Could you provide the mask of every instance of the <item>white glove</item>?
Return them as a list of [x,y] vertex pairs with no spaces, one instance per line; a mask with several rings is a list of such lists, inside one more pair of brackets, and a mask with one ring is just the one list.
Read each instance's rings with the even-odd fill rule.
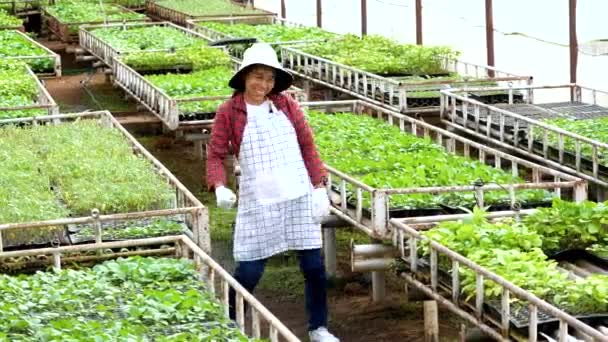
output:
[[330,204],[326,188],[315,188],[312,193],[312,204],[313,218],[316,223],[321,223],[324,216],[328,216],[330,212]]
[[236,195],[229,189],[223,186],[220,186],[215,189],[216,198],[217,204],[218,207],[224,209],[228,209],[232,208],[236,201]]

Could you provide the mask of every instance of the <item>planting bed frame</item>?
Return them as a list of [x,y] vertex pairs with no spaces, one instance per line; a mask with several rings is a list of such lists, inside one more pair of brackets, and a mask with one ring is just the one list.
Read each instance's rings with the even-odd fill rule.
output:
[[[175,10],[158,4],[153,0],[146,0],[146,12],[149,16],[158,20],[167,20],[183,26],[187,26],[187,21],[191,19],[211,18],[216,17],[222,17],[229,16],[229,13],[220,15],[204,16],[199,16],[191,15],[187,13]],[[258,17],[263,17],[271,15],[274,15],[274,13],[259,9],[255,9],[261,12],[260,14],[248,14],[245,16]],[[234,5],[243,7],[243,4],[232,2]]]
[[[375,74],[303,52],[294,47],[281,46],[281,59],[284,66],[290,70],[293,74],[316,83],[339,91],[374,104],[405,113],[410,112],[438,112],[440,105],[440,95],[435,98],[415,98],[416,92],[428,91],[433,89],[438,91],[449,86],[456,87],[466,86],[467,82],[435,81],[431,79],[427,82],[401,82],[392,78]],[[454,59],[443,59],[443,65],[445,70],[449,72],[455,72],[462,76],[472,78],[472,83],[481,79],[501,84],[512,83],[519,85],[530,85],[532,81],[532,76],[520,76],[498,70],[492,67],[473,64]],[[505,94],[495,94],[484,99],[489,102],[506,102]],[[488,77],[490,73],[494,73],[494,77]]]
[[[38,91],[38,104],[34,105],[29,105],[9,107],[0,107],[0,111],[11,111],[31,109],[43,109],[47,110],[48,115],[53,115],[58,114],[59,110],[58,106],[51,96],[47,90],[43,85],[39,79],[32,71],[28,65],[26,67],[31,78],[35,79],[37,85]],[[6,119],[4,120],[0,119],[0,125],[7,120],[15,120],[13,119]]]
[[[155,26],[168,27],[176,29],[186,35],[206,40],[204,36],[194,31],[182,27],[169,22],[153,22],[149,23],[141,22],[136,23],[119,23],[96,25],[85,25],[80,27],[79,32],[79,45],[92,55],[102,61],[111,68],[113,67],[113,59],[130,51],[120,51],[96,36],[93,31],[94,29],[105,28],[127,28],[125,29],[136,27]],[[145,50],[141,52],[151,51],[149,50]]]
[[6,26],[0,26],[0,30],[13,30],[21,32],[25,32],[25,28],[22,26],[10,26],[12,27]]
[[[484,193],[488,191],[504,190],[509,192],[513,205],[515,193],[520,190],[531,189],[542,189],[553,191],[557,197],[561,197],[562,189],[570,190],[575,201],[581,201],[587,199],[587,182],[578,178],[525,160],[472,141],[427,123],[364,101],[353,100],[351,101],[336,101],[303,103],[302,107],[328,112],[349,112],[371,116],[397,126],[404,132],[408,132],[420,137],[429,137],[437,144],[445,147],[448,152],[475,159],[499,169],[509,169],[514,176],[518,176],[521,170],[532,176],[531,182],[511,184],[481,184],[393,189],[376,189],[358,180],[354,177],[328,166],[329,177],[328,190],[332,190],[332,205],[331,212],[371,237],[381,239],[389,237],[388,221],[392,218],[389,209],[390,196],[400,194],[469,192],[475,193],[480,207],[484,207]],[[371,215],[364,215],[363,200],[365,194],[371,198]],[[348,202],[347,186],[353,188],[356,204],[351,206]]]
[[[608,186],[608,165],[601,164],[598,157],[598,152],[608,150],[608,144],[579,135],[539,121],[540,119],[563,118],[583,119],[604,117],[608,116],[608,92],[572,84],[567,85],[518,87],[508,88],[509,92],[515,91],[536,92],[544,91],[563,96],[563,100],[556,103],[540,103],[535,101],[533,96],[528,96],[523,104],[511,104],[503,107],[487,105],[470,98],[460,90],[450,90],[442,91],[441,121],[449,127],[457,129],[474,137],[520,154],[546,164],[551,167],[575,175],[604,187]],[[564,138],[573,139],[578,147],[575,151],[564,150]],[[583,155],[580,148],[584,146],[591,148],[593,152],[591,159]],[[558,135],[557,144],[548,141],[548,134]]]
[[43,77],[61,77],[62,74],[61,59],[59,55],[43,45],[38,42],[34,40],[24,33],[18,30],[14,31],[32,44],[44,50],[48,54],[44,56],[28,56],[0,57],[6,59],[11,59],[20,60],[26,62],[29,60],[46,59],[50,58],[54,59],[54,67],[53,72],[49,73],[39,73],[38,76]]
[[[150,162],[152,167],[162,176],[175,192],[175,198],[173,202],[173,208],[101,215],[97,209],[91,207],[91,216],[76,217],[30,222],[13,223],[7,222],[0,222],[0,255],[3,250],[2,233],[7,230],[12,229],[34,228],[39,227],[55,227],[87,224],[99,232],[103,223],[151,218],[172,218],[177,215],[183,218],[190,231],[187,232],[196,244],[206,251],[210,251],[209,222],[207,208],[165,167],[151,154],[107,111],[98,111],[73,114],[54,115],[42,117],[0,120],[0,126],[7,124],[34,125],[55,125],[76,120],[87,119],[97,119],[104,125],[118,130],[125,138],[135,153],[141,156]],[[100,234],[96,242],[101,243]]]
[[[106,22],[102,21],[94,22],[74,22],[64,23],[50,14],[44,8],[43,13],[44,20],[50,32],[54,35],[61,41],[65,43],[77,43],[79,38],[79,32],[73,33],[69,32],[69,26],[78,25],[77,26],[113,23],[122,23],[145,22],[150,20],[149,18],[122,20],[110,20]],[[122,8],[124,12],[135,12],[129,9],[116,5],[115,6]]]
[[[608,341],[608,334],[603,333],[608,331],[605,327],[594,328],[583,322],[584,319],[575,317],[537,297],[531,293],[515,285],[498,275],[453,251],[441,244],[433,241],[429,243],[430,257],[422,259],[416,248],[421,241],[430,240],[419,232],[431,228],[443,221],[453,221],[471,218],[470,214],[454,215],[400,219],[391,219],[389,224],[393,233],[392,240],[406,266],[406,271],[399,274],[411,287],[419,290],[471,324],[479,327],[482,331],[498,341],[525,341],[536,342],[544,320],[552,320],[556,326],[559,321],[559,341],[568,341],[568,328],[574,330],[588,341]],[[461,292],[459,273],[463,268],[476,273],[476,283],[475,296],[470,301],[466,301]],[[527,312],[525,323],[528,331],[513,327],[514,313],[512,300],[516,298],[526,306]],[[491,281],[503,287],[501,300],[489,301],[484,297],[484,281]],[[515,217],[532,214],[536,210],[524,210],[520,212],[510,211],[489,213],[488,218]],[[451,263],[451,270],[442,270],[439,266],[439,258],[447,258]]]
[[[206,27],[198,25],[199,23],[206,22],[217,22],[227,24],[247,24],[251,25],[266,24],[280,25],[290,27],[305,27],[304,25],[292,22],[279,18],[273,14],[268,15],[252,16],[216,17],[211,17],[200,19],[195,19],[187,20],[188,28],[199,33],[211,42],[215,42],[228,39],[251,38],[249,37],[237,37]],[[266,42],[273,46],[297,44],[320,41],[322,40],[302,40],[300,41],[288,41]],[[243,59],[242,52],[230,51],[231,55],[236,58]]]
[[[244,288],[220,265],[186,235],[175,235],[162,237],[110,242],[100,242],[80,245],[38,249],[20,250],[5,252],[0,251],[0,263],[9,258],[26,257],[36,257],[42,263],[51,263],[56,270],[61,269],[62,263],[85,262],[97,262],[118,257],[160,255],[164,255],[192,259],[200,273],[200,279],[205,282],[208,288],[225,307],[225,313],[228,317],[228,296],[230,288],[236,291],[236,321],[241,331],[245,334],[245,326],[251,326],[250,336],[254,338],[264,338],[274,342],[282,341],[295,342],[300,341],[287,327],[250,293]],[[66,253],[81,253],[90,251],[98,252],[94,255],[74,256],[62,256]],[[245,310],[247,306],[251,308],[250,322],[246,321]],[[145,248],[144,250],[136,250],[115,252],[124,248],[130,249]]]
[[[5,8],[10,13],[14,15],[25,16],[33,14],[40,14],[40,5],[49,1],[41,0],[0,0],[0,8]],[[24,10],[17,9],[17,5],[24,5]],[[7,8],[4,6],[10,6]]]
[[[114,59],[114,82],[130,96],[160,119],[169,129],[174,130],[181,128],[185,128],[204,125],[212,125],[213,118],[206,120],[180,121],[179,116],[179,104],[189,102],[211,100],[226,100],[231,96],[214,96],[200,97],[185,99],[175,99],[166,94],[163,90],[157,87],[132,68],[128,66],[119,59]],[[295,88],[291,88],[288,92],[299,101],[306,99],[303,90]]]

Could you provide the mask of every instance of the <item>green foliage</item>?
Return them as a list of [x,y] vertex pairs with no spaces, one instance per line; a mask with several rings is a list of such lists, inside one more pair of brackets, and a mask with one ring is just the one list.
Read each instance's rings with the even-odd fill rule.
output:
[[[234,72],[230,69],[225,67],[217,67],[211,69],[198,71],[188,74],[167,74],[146,76],[146,79],[167,93],[170,97],[178,99],[185,99],[206,96],[213,96],[230,95],[234,91],[227,85]],[[196,113],[210,113],[215,112],[218,106],[224,100],[213,100],[210,101],[181,102],[179,105],[180,115],[187,117],[191,114]]]
[[[488,183],[506,184],[524,182],[510,174],[479,162],[449,153],[440,146],[427,139],[419,138],[413,135],[401,132],[398,127],[388,125],[382,121],[367,116],[344,113],[329,114],[308,111],[308,119],[313,129],[316,142],[323,160],[329,165],[356,178],[373,187],[380,188],[412,188],[438,186],[469,185],[479,180]],[[392,207],[407,208],[430,208],[445,205],[473,207],[475,200],[473,193],[460,193],[392,195],[389,202]],[[522,202],[545,200],[549,195],[546,191],[531,190],[516,192],[517,199]],[[506,191],[487,192],[485,202],[489,204],[508,203],[509,199]],[[369,198],[363,203],[369,205]]]
[[199,47],[207,45],[204,40],[188,35],[181,31],[172,27],[162,26],[145,26],[141,27],[128,27],[125,29],[119,27],[103,28],[94,29],[92,32],[98,38],[107,43],[120,52],[143,51],[148,50],[171,49],[177,49],[191,47]]
[[[575,280],[569,279],[567,273],[559,268],[556,262],[548,259],[546,253],[554,253],[556,249],[583,248],[590,246],[592,242],[608,238],[606,226],[596,229],[595,225],[602,220],[600,216],[606,216],[606,204],[587,202],[578,204],[555,200],[553,207],[540,209],[537,213],[524,218],[521,222],[516,222],[512,219],[506,219],[493,223],[487,222],[483,217],[483,212],[478,210],[473,221],[443,222],[436,227],[423,233],[426,237],[443,245],[538,296],[555,304],[572,313],[583,313],[606,312],[608,308],[608,276],[597,275]],[[467,269],[461,269],[462,291],[470,297],[475,296],[475,273]],[[486,280],[484,286],[486,298],[500,299],[501,288],[493,282]],[[428,241],[424,241],[420,247],[423,254],[428,255]],[[446,260],[441,260],[442,264],[447,267]]]
[[182,69],[203,70],[221,66],[230,67],[232,64],[230,57],[224,50],[216,48],[212,48],[204,46],[195,46],[177,50],[173,52],[140,52],[130,53],[122,57],[122,61],[131,67],[137,70],[158,70],[179,68]]
[[233,24],[233,25],[215,22],[201,22],[197,24],[203,27],[207,27],[216,31],[224,33],[233,37],[254,37],[261,41],[270,43],[281,42],[330,39],[336,37],[336,34],[326,31],[316,27],[293,27],[276,24],[255,25],[241,24]]
[[170,187],[152,168],[148,161],[134,154],[122,135],[117,130],[103,127],[93,120],[83,120],[68,124],[53,126],[38,126],[27,128],[7,127],[0,129],[0,199],[7,199],[0,201],[0,222],[23,222],[38,219],[48,219],[67,216],[66,212],[74,216],[89,214],[91,209],[98,208],[102,213],[128,212],[168,207],[174,196]]
[[532,230],[543,236],[543,250],[552,253],[567,249],[584,249],[594,244],[608,238],[608,207],[607,203],[598,203],[587,201],[580,203],[576,203],[555,199],[552,208],[539,208],[536,214],[524,218],[523,222]]
[[[39,92],[35,78],[30,75],[25,64],[21,62],[12,60],[4,60],[0,59],[0,108],[27,106],[36,105]],[[47,114],[46,110],[34,109],[26,109],[24,110],[0,110],[0,119],[37,116]]]
[[400,74],[429,75],[445,73],[443,58],[455,58],[460,54],[448,47],[440,46],[426,46],[406,44],[400,44],[387,38],[376,35],[368,35],[363,38],[350,34],[327,42],[312,43],[298,48],[302,51],[340,63],[358,68],[376,74]]
[[[545,120],[545,123],[556,126],[565,130],[585,137],[589,139],[596,140],[604,143],[608,143],[608,118],[599,118],[595,119],[578,120],[568,119],[555,119]],[[564,149],[572,152],[573,154],[576,150],[576,140],[564,136]],[[591,144],[581,144],[581,153],[588,158],[592,160],[593,150]],[[608,163],[608,150],[600,147],[597,154],[600,163],[604,164]],[[558,135],[554,133],[548,133],[548,141],[554,146],[558,146]],[[542,137],[540,134],[535,137],[541,141]]]
[[15,129],[0,129],[0,222],[5,223],[59,218],[68,216],[68,210],[58,202],[51,189],[51,180],[49,176],[40,172],[42,166],[36,153],[31,145],[31,137]]
[[202,2],[198,0],[162,0],[156,2],[158,5],[193,16],[229,15],[257,14],[264,13],[264,12],[258,10],[237,5],[228,0],[206,0]]
[[[111,4],[103,4],[77,1],[63,0],[50,6],[45,7],[46,11],[60,22],[64,24],[97,23],[102,23],[106,21],[139,20],[145,20],[147,16],[132,11],[128,11],[118,6]],[[78,32],[78,25],[69,25],[70,32]]]
[[11,14],[29,9],[39,8],[41,4],[45,4],[48,0],[32,1],[22,1],[17,0],[13,1],[0,1],[0,9],[1,9]]
[[603,242],[598,244],[595,244],[587,248],[588,251],[595,255],[605,259],[608,259],[608,238],[605,238]]
[[[167,236],[168,235],[181,234],[184,230],[184,226],[178,222],[165,219],[156,219],[149,223],[135,222],[129,222],[116,226],[107,227],[102,229],[102,239],[133,239],[145,237]],[[95,236],[94,228],[86,227],[77,232],[74,236],[81,239],[84,238],[91,238]]]
[[54,66],[54,58],[50,57],[48,58],[44,58],[45,56],[49,56],[49,53],[39,46],[29,41],[18,32],[9,30],[1,31],[0,29],[0,57],[14,57],[25,56],[30,57],[35,56],[39,56],[42,58],[23,60],[31,67],[34,72],[41,72],[53,70]]
[[5,27],[9,27],[14,28],[19,27],[23,25],[23,20],[11,15],[5,10],[1,8],[0,9],[0,28]]
[[223,307],[197,278],[197,274],[191,262],[185,260],[133,257],[104,263],[84,271],[64,270],[57,273],[40,272],[30,276],[23,275],[16,277],[0,275],[0,289],[4,295],[0,306],[3,314],[0,318],[0,341],[120,341],[250,341],[224,315]]

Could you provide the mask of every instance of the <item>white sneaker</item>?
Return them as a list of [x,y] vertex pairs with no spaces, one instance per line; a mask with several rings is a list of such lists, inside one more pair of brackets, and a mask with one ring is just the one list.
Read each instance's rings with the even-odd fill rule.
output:
[[309,337],[311,342],[339,342],[340,340],[333,335],[328,331],[326,327],[320,327],[315,330],[311,331],[309,331]]

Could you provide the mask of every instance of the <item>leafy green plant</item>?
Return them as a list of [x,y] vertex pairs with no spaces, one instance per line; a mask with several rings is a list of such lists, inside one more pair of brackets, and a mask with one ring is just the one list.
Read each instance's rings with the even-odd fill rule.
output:
[[543,250],[552,253],[568,249],[585,249],[596,243],[608,238],[608,205],[605,203],[596,203],[587,201],[580,203],[576,203],[555,199],[552,208],[539,208],[537,214],[528,216],[523,219],[524,223],[530,228],[543,236]]
[[12,14],[27,10],[37,9],[41,7],[40,6],[49,4],[49,0],[40,0],[22,1],[16,0],[14,1],[4,1],[0,2],[0,8]]
[[326,31],[316,27],[293,27],[277,24],[254,25],[242,24],[227,24],[209,21],[197,23],[202,27],[206,27],[233,37],[257,38],[261,41],[270,43],[296,41],[308,41],[328,39],[336,37],[336,34]]
[[1,8],[0,9],[0,29],[3,27],[8,27],[12,28],[19,27],[23,25],[23,20],[11,15],[5,10]]
[[[477,161],[451,154],[428,139],[421,138],[402,132],[398,128],[367,116],[348,113],[327,114],[310,111],[306,114],[314,132],[316,142],[323,160],[329,165],[356,178],[373,187],[380,188],[413,188],[437,186],[470,185],[477,182],[504,184],[524,182],[510,174]],[[432,208],[444,205],[472,207],[476,203],[474,194],[465,192],[440,194],[426,194],[394,195],[390,197],[389,204],[394,208]],[[528,190],[516,192],[516,198],[521,202],[543,201],[551,196],[545,191]],[[493,191],[485,194],[485,202],[489,204],[509,203],[509,197],[507,191]],[[369,205],[369,198],[365,198],[364,204]]]
[[22,275],[15,277],[0,275],[0,287],[4,299],[0,304],[3,314],[0,318],[0,340],[15,341],[35,340],[54,341],[128,340],[133,341],[227,341],[242,342],[249,341],[224,314],[224,308],[198,279],[198,275],[190,261],[170,259],[134,257],[107,262],[86,270],[63,270],[57,273],[40,272],[30,276]]
[[143,51],[147,50],[176,49],[191,47],[199,47],[206,46],[206,42],[202,39],[191,36],[179,30],[172,27],[162,26],[144,26],[140,27],[136,26],[134,27],[127,27],[124,29],[120,27],[97,28],[92,31],[95,36],[107,43],[120,52]]
[[265,13],[261,11],[247,7],[239,6],[227,0],[206,0],[204,3],[196,0],[162,0],[154,2],[157,4],[164,7],[193,16],[231,15],[256,14]]
[[[39,92],[35,78],[30,75],[25,64],[22,62],[11,60],[0,60],[0,108],[4,108],[36,105]],[[45,115],[47,111],[38,109],[26,109],[22,110],[0,110],[0,119]]]
[[195,46],[174,51],[160,52],[140,52],[130,53],[122,56],[122,61],[131,67],[137,70],[163,70],[179,68],[182,69],[203,70],[221,66],[230,67],[232,62],[229,56],[225,51],[221,49],[202,46]]
[[[124,224],[107,227],[102,229],[102,239],[132,239],[146,237],[163,236],[182,233],[184,229],[184,226],[178,222],[166,219],[157,219],[149,223],[139,222],[128,222]],[[78,231],[74,236],[74,237],[78,239],[93,238],[95,235],[94,229],[90,227],[85,227]]]
[[49,53],[39,46],[28,40],[16,31],[7,30],[1,31],[0,29],[0,57],[25,57],[40,56],[41,58],[23,60],[32,68],[33,72],[42,72],[49,71],[54,69],[54,58],[48,57]]
[[111,4],[104,4],[66,0],[63,0],[45,8],[46,11],[60,22],[66,24],[74,24],[69,26],[69,30],[73,33],[78,32],[78,24],[87,23],[101,23],[105,21],[140,20],[145,20],[147,16],[132,11],[128,11],[118,6]]
[[605,239],[602,243],[596,244],[593,245],[587,248],[588,251],[595,255],[605,259],[608,259],[608,239]]
[[[229,95],[234,91],[228,86],[228,82],[234,73],[231,69],[224,67],[218,67],[186,74],[174,74],[152,75],[144,77],[167,93],[170,97],[178,99],[184,99],[207,96],[214,96]],[[193,114],[200,113],[212,113],[216,111],[218,105],[222,103],[223,100],[179,102],[180,115],[187,117]]]
[[[599,118],[595,119],[576,120],[572,119],[553,119],[545,120],[546,123],[561,128],[565,130],[585,137],[589,139],[596,140],[604,143],[608,143],[608,118]],[[576,151],[576,140],[564,136],[564,149],[573,153]],[[599,162],[605,165],[608,161],[608,150],[603,148],[598,148],[598,154]],[[593,149],[591,145],[587,144],[581,144],[581,153],[588,158],[591,159],[593,154]],[[559,138],[557,134],[553,133],[548,133],[548,141],[554,146],[558,146]],[[542,135],[537,135],[536,139],[542,140]]]
[[148,161],[134,154],[131,148],[122,135],[117,130],[103,127],[93,120],[82,120],[55,126],[36,126],[27,128],[7,127],[0,129],[0,144],[4,151],[17,151],[16,154],[4,152],[0,155],[0,199],[8,199],[0,202],[0,222],[23,222],[38,219],[49,219],[58,217],[88,215],[93,208],[97,208],[104,213],[127,212],[169,207],[174,197],[172,189],[153,169]]
[[302,51],[340,63],[358,68],[373,73],[383,75],[387,74],[404,75],[430,75],[446,73],[443,62],[444,58],[455,58],[460,54],[448,47],[438,46],[433,47],[407,44],[400,44],[387,38],[375,35],[368,35],[363,38],[350,34],[332,40],[328,42],[311,43],[297,48]]
[[[538,296],[555,304],[572,313],[587,313],[606,312],[608,308],[608,277],[604,275],[595,275],[582,279],[572,280],[564,270],[560,269],[555,261],[549,260],[546,254],[555,252],[556,246],[567,248],[578,248],[590,245],[592,241],[597,241],[607,237],[608,231],[605,227],[599,230],[593,228],[592,216],[599,220],[600,213],[604,214],[604,205],[587,202],[578,204],[555,200],[553,207],[540,209],[538,213],[525,217],[520,223],[510,218],[491,223],[487,221],[482,210],[476,209],[471,220],[440,223],[434,228],[423,233],[426,237],[443,245]],[[467,268],[461,268],[462,290],[470,299],[475,293],[476,275]],[[485,297],[492,299],[500,298],[502,291],[500,286],[489,280],[484,281]],[[428,240],[421,244],[420,249],[425,256],[429,253]],[[549,216],[560,220],[557,222],[548,222]],[[444,267],[449,268],[447,260],[440,260]],[[576,221],[578,226],[572,225]]]

